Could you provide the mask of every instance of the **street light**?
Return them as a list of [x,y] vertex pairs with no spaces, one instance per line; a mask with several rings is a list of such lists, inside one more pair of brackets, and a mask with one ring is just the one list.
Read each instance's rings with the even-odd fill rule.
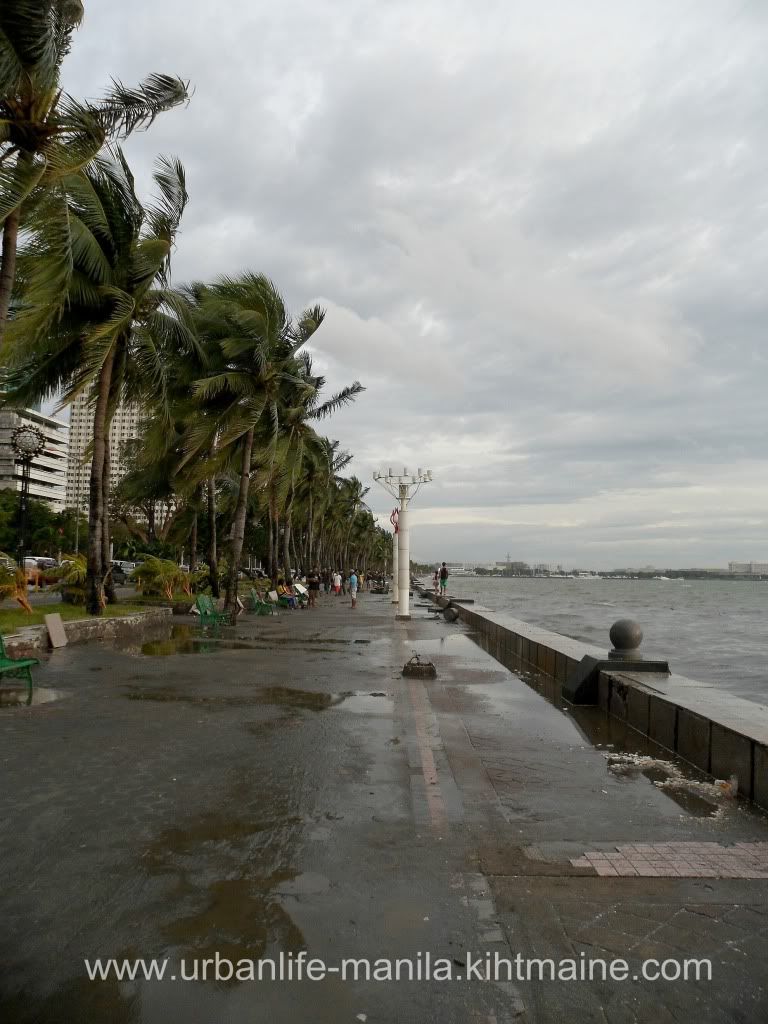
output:
[[[419,468],[415,474],[409,473],[407,467],[403,467],[402,474],[395,473],[390,466],[387,473],[374,472],[373,478],[401,503],[396,518],[397,567],[396,582],[398,601],[398,619],[409,620],[410,561],[409,542],[408,507],[409,501],[416,495],[422,484],[432,482],[432,471]],[[393,526],[395,518],[393,514]]]
[[395,507],[390,516],[390,521],[393,527],[393,544],[392,567],[393,583],[392,604],[398,605],[398,545],[399,541],[398,534],[398,525],[399,511]]
[[26,525],[28,506],[30,473],[32,461],[44,451],[46,444],[46,438],[40,429],[31,424],[21,424],[12,431],[11,444],[17,459],[22,466],[19,519],[18,565],[25,570],[26,536]]

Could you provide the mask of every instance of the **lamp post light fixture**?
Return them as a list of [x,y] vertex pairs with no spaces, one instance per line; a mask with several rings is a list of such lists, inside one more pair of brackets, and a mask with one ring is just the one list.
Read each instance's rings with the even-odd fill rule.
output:
[[21,569],[25,570],[26,540],[26,526],[28,507],[30,474],[32,461],[44,451],[46,446],[46,438],[40,429],[31,424],[21,424],[12,431],[11,444],[16,457],[21,464],[22,469],[19,514],[19,536],[17,556],[17,561]]
[[391,466],[386,473],[374,472],[373,479],[399,500],[399,507],[397,511],[395,540],[397,553],[396,590],[398,601],[398,609],[397,618],[401,620],[409,620],[410,563],[408,507],[410,500],[415,496],[422,485],[432,481],[432,471],[419,468],[414,475],[404,466],[402,473],[394,472]]

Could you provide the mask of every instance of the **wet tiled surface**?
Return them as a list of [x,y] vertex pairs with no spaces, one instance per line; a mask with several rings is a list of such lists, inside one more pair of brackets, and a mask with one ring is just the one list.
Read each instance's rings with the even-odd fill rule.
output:
[[578,858],[571,858],[570,862],[574,867],[585,868],[592,867],[599,876],[615,876],[768,879],[768,842],[738,843],[729,846],[711,842],[673,842],[671,843],[618,845],[613,852],[591,851]]

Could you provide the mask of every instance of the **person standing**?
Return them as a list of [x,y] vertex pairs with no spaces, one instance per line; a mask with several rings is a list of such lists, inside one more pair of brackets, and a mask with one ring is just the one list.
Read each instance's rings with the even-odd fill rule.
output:
[[308,604],[309,608],[315,608],[317,595],[320,589],[320,570],[316,567],[311,569],[307,577],[308,593]]
[[446,563],[442,562],[439,575],[440,585],[440,595],[445,596],[449,574],[447,568]]
[[357,595],[359,582],[358,577],[354,569],[353,569],[349,578],[349,586],[351,598],[351,604],[352,610],[356,608]]
[[333,572],[332,578],[333,588],[333,592],[335,596],[339,596],[341,589],[341,575],[337,570]]
[[436,568],[433,574],[433,589],[435,597],[438,597],[440,577],[439,574],[439,570]]

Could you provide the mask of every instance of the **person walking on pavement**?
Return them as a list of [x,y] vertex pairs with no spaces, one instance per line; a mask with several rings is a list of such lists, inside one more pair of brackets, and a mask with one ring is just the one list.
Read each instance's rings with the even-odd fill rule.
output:
[[319,569],[315,567],[309,573],[307,577],[308,595],[308,604],[309,608],[315,608],[317,595],[319,593],[321,582],[321,578]]
[[442,562],[439,574],[440,586],[440,592],[441,596],[445,596],[449,574],[447,568],[446,563]]
[[356,608],[357,595],[359,582],[358,577],[354,569],[353,569],[349,578],[349,586],[351,597],[351,604],[352,610]]

